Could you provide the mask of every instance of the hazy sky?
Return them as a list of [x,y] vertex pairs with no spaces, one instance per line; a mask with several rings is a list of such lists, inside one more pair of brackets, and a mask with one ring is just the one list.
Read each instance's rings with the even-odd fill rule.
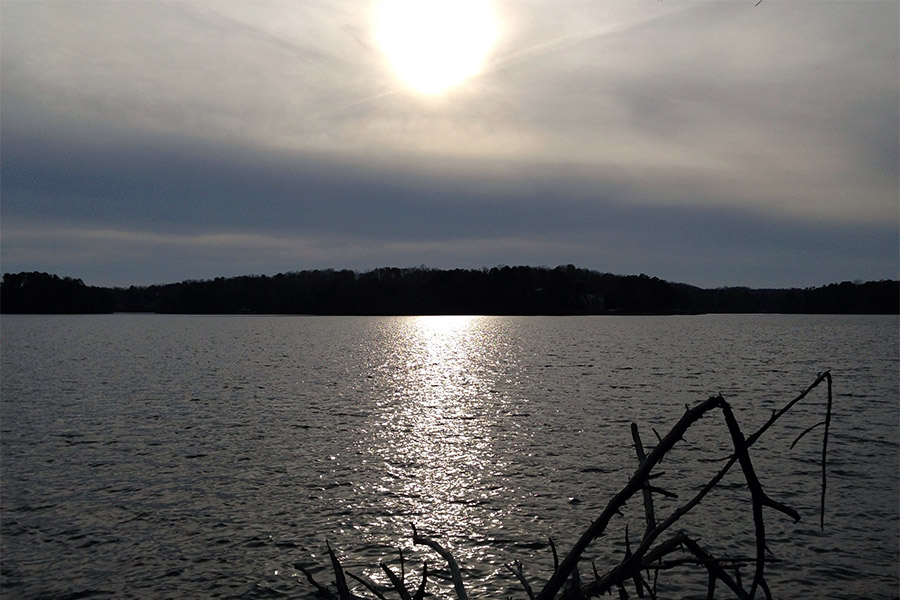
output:
[[[802,287],[846,280],[900,278],[900,80],[900,2],[722,2],[496,1],[485,6],[493,21],[459,23],[445,14],[452,57],[472,50],[477,36],[485,54],[476,73],[441,93],[421,93],[398,75],[398,60],[387,57],[379,2],[345,1],[0,2],[0,258],[3,272],[39,270],[77,277],[96,285],[144,284],[330,267],[363,270],[383,266],[475,267],[572,264],[605,272],[648,275],[705,286]],[[436,59],[426,70],[442,73]]]

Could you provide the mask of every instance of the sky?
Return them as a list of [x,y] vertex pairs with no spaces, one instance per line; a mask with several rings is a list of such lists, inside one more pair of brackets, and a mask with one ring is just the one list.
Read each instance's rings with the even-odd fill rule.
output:
[[3,272],[44,271],[83,279],[88,285],[125,286],[328,268],[364,271],[379,267],[483,268],[501,265],[576,266],[609,273],[644,274],[700,286],[805,287],[849,280],[898,279],[900,263],[900,2],[747,2],[459,0],[438,17],[438,30],[415,18],[419,9],[358,0],[257,1],[0,1],[0,266]]

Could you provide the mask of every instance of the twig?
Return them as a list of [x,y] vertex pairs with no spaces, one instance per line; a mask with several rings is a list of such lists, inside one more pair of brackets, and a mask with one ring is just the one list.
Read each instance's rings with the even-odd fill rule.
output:
[[819,377],[825,377],[827,381],[827,388],[828,396],[825,423],[825,428],[823,436],[822,457],[822,479],[820,508],[820,528],[824,530],[825,495],[826,493],[826,465],[827,445],[832,409],[832,380],[830,371],[827,371]]
[[791,444],[789,449],[793,449],[798,442],[807,434],[818,427],[824,425],[826,421],[822,421],[816,424],[809,427],[799,434]]
[[332,566],[335,576],[335,581],[339,596],[339,600],[351,600],[351,595],[349,591],[343,569],[335,554],[327,541],[326,542],[326,546],[331,560]]
[[[781,409],[773,412],[769,419],[758,430],[748,437],[746,443],[747,447],[752,446],[775,422],[795,405],[802,400],[814,389],[825,380],[831,381],[830,371],[826,371],[818,376],[816,380],[811,384],[802,392]],[[830,392],[828,410],[825,421],[829,421],[830,411]]]
[[558,556],[557,549],[553,540],[551,536],[548,539],[550,547],[552,552],[554,565],[554,574],[559,568],[559,561]]
[[409,593],[400,577],[391,570],[389,566],[384,563],[380,563],[381,568],[387,575],[394,589],[398,594],[402,600],[412,600]]
[[515,569],[509,563],[505,567],[516,576],[528,596],[530,600],[534,600],[534,595],[531,587],[524,575],[522,563],[519,560],[514,561]]
[[413,600],[424,600],[428,572],[427,567],[427,562],[423,562],[423,566],[422,581],[414,596],[413,595]]
[[[655,518],[653,503],[652,493],[648,485],[645,485],[643,489],[643,496],[646,520],[647,524],[646,529],[647,533],[654,528],[656,523]],[[633,422],[631,425],[631,431],[639,464],[643,463],[646,457],[639,433],[637,424]]]
[[538,595],[536,600],[553,600],[575,567],[580,557],[592,541],[602,533],[613,516],[643,485],[648,474],[664,455],[682,436],[687,429],[707,412],[717,406],[722,399],[713,397],[686,412],[671,430],[646,458],[624,488],[612,499],[596,521],[584,532]]
[[414,525],[412,525],[413,533],[413,544],[417,544],[425,545],[431,548],[441,556],[447,563],[451,573],[452,579],[458,600],[468,600],[463,583],[459,567],[453,556],[437,542],[429,538],[425,537],[419,535]]
[[362,578],[363,577],[358,576],[351,572],[346,572],[346,575],[352,578],[363,585],[365,587],[378,598],[381,600],[386,600],[385,596],[381,593],[373,583]]
[[333,599],[334,597],[330,590],[315,580],[311,572],[298,563],[295,563],[295,567],[303,573],[310,584],[317,589],[319,593],[329,599]]
[[670,498],[679,498],[678,494],[655,486],[649,485],[645,486],[645,490],[653,493],[657,493]]
[[[720,394],[688,409],[663,439],[654,429],[658,443],[649,454],[645,453],[636,423],[631,426],[639,466],[625,486],[615,495],[560,562],[553,538],[549,539],[554,561],[554,572],[536,596],[524,575],[522,564],[518,561],[506,566],[520,581],[530,600],[553,600],[561,593],[561,598],[570,599],[589,597],[618,590],[621,598],[628,598],[624,584],[631,580],[639,597],[646,590],[654,600],[660,571],[686,564],[700,564],[708,571],[707,598],[714,598],[718,580],[722,582],[741,600],[753,598],[760,589],[771,600],[771,593],[765,578],[764,563],[769,562],[763,508],[770,507],[799,521],[800,516],[794,509],[769,497],[764,491],[749,454],[750,447],[782,416],[823,382],[827,382],[828,396],[825,420],[806,429],[795,439],[791,447],[811,431],[824,424],[820,510],[820,526],[824,528],[827,446],[832,408],[832,381],[830,371],[825,371],[801,393],[779,410],[774,410],[764,424],[748,437],[744,436],[732,409]],[[682,532],[653,547],[657,539],[677,521],[697,506],[735,464],[739,464],[750,493],[756,541],[755,558],[717,559],[701,548],[695,540]],[[659,522],[654,511],[652,494],[657,493],[677,498],[676,494],[650,484],[651,480],[662,475],[653,471],[675,444],[683,440],[688,429],[707,413],[717,409],[721,411],[730,436],[734,452],[725,463],[690,500]],[[643,493],[646,521],[645,533],[633,553],[627,523],[625,534],[625,558],[602,578],[593,567],[595,580],[582,586],[577,566],[588,546],[604,533],[610,521],[639,490]],[[334,573],[337,596],[326,586],[319,584],[308,570],[296,565],[321,595],[331,600],[355,600],[346,583],[345,573],[335,553],[326,542]],[[458,600],[468,600],[459,567],[452,554],[437,542],[419,534],[413,524],[413,543],[428,546],[446,561]],[[401,548],[399,576],[384,564],[380,564],[401,600],[424,600],[428,575],[427,563],[423,565],[422,580],[413,597],[405,584],[405,558]],[[755,568],[749,589],[743,588],[740,567],[752,562]],[[386,599],[374,585],[347,572],[381,600]],[[686,552],[694,558],[663,559],[676,551]],[[447,577],[438,572],[432,575],[443,580]],[[652,586],[647,582],[654,570]],[[647,580],[641,574],[646,569]],[[734,578],[728,573],[733,568]]]

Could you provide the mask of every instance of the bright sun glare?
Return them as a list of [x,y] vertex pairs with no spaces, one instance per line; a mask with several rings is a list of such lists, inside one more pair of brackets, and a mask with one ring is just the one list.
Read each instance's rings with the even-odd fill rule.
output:
[[496,37],[496,24],[488,0],[382,0],[379,9],[376,28],[377,41],[393,65],[399,76],[412,88],[425,94],[437,94],[457,85],[480,71],[483,59]]

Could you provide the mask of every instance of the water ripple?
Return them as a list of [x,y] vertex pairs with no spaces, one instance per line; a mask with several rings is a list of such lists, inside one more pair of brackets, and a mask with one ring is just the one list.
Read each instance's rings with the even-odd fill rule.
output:
[[[646,447],[692,404],[721,391],[735,407],[747,432],[804,387],[823,365],[834,366],[835,400],[825,530],[818,529],[819,441],[815,431],[788,450],[796,435],[819,417],[817,406],[804,407],[771,431],[755,456],[767,491],[801,511],[801,523],[767,516],[772,550],[783,562],[771,565],[770,586],[780,597],[887,598],[896,596],[898,554],[898,365],[895,318],[744,316],[544,319],[540,318],[350,319],[178,317],[116,315],[105,317],[3,317],[0,404],[3,497],[0,513],[0,593],[11,597],[234,598],[311,597],[313,593],[293,564],[301,561],[327,580],[326,540],[339,549],[348,569],[383,582],[379,560],[396,566],[401,547],[409,568],[423,558],[439,566],[439,556],[410,542],[412,522],[453,550],[471,581],[473,598],[521,597],[520,587],[502,565],[520,558],[535,585],[552,566],[549,538],[563,551],[637,468],[628,424],[638,421]],[[683,524],[719,554],[753,553],[746,484],[731,476]],[[704,419],[662,464],[660,484],[686,498],[730,454],[720,419]],[[618,519],[591,555],[599,567],[614,564],[624,551],[624,523],[639,525],[643,514],[639,502]],[[705,597],[705,578],[692,572],[663,576],[666,597]],[[677,507],[677,501],[660,499],[660,515]],[[449,583],[433,589],[445,598]]]

